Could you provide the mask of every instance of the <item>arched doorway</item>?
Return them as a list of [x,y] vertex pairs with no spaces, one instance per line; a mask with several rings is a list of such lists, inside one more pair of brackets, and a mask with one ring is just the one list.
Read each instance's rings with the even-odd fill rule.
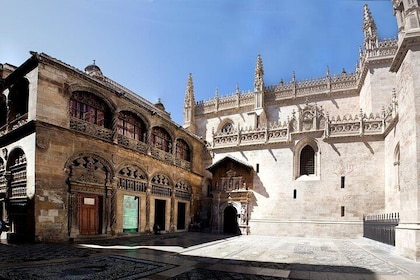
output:
[[69,232],[70,238],[74,238],[85,235],[111,234],[111,227],[115,220],[115,204],[111,203],[115,200],[112,179],[114,176],[113,170],[106,160],[96,154],[85,153],[78,154],[70,158],[66,164],[69,176],[68,180],[69,202],[68,212],[69,218]]
[[238,229],[237,212],[235,208],[235,207],[231,206],[227,206],[224,211],[224,218],[223,229],[224,233],[232,234],[236,234],[238,233]]

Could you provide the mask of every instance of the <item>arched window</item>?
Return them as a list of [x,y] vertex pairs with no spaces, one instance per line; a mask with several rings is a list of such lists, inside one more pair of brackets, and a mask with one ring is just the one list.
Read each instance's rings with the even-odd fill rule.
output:
[[162,150],[166,152],[171,153],[172,151],[172,141],[170,136],[167,131],[163,128],[159,127],[154,127],[152,131],[152,142],[155,148]]
[[101,99],[94,95],[87,92],[77,91],[73,93],[73,94],[70,100],[70,115],[75,118],[103,127],[110,128],[110,114],[107,106]]
[[12,181],[10,186],[11,188],[10,195],[12,196],[9,198],[26,197],[27,173],[27,163],[26,156],[23,150],[18,148],[10,152],[10,155],[9,155],[6,169],[11,172]]
[[190,150],[188,145],[184,140],[180,139],[178,139],[176,143],[176,158],[181,159],[186,161],[190,161]]
[[307,145],[301,150],[300,157],[300,176],[305,175],[311,175],[315,174],[315,152],[313,148],[309,145]]
[[145,142],[146,138],[146,127],[144,123],[139,117],[134,114],[130,112],[120,112],[118,118],[118,133],[125,136],[135,139],[139,141]]
[[22,78],[11,86],[8,98],[9,106],[9,120],[11,121],[21,117],[28,113],[28,109],[29,87],[29,83],[27,79]]
[[295,145],[294,151],[294,178],[300,180],[319,180],[321,175],[320,164],[320,152],[318,144],[316,140],[312,138],[304,138]]
[[224,125],[223,126],[221,130],[222,133],[232,133],[234,129],[233,126],[234,125],[230,122],[229,122]]

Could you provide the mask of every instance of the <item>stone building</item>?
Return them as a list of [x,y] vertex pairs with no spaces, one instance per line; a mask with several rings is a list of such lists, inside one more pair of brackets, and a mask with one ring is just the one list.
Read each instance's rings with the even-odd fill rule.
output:
[[153,104],[103,75],[99,67],[93,63],[82,71],[42,53],[31,53],[31,57],[18,67],[7,64],[1,65],[0,126],[0,212],[2,219],[10,223],[9,239],[28,239],[38,241],[68,240],[88,236],[108,236],[136,232],[150,232],[156,224],[161,230],[169,232],[186,230],[196,214],[201,208],[200,201],[204,167],[201,159],[206,151],[204,142],[172,121],[162,103]]
[[399,224],[396,228],[395,245],[399,254],[420,261],[420,138],[418,122],[420,112],[419,101],[420,81],[417,77],[420,73],[420,1],[393,0],[394,11],[398,26],[398,39],[383,39],[378,37],[376,25],[368,6],[364,6],[362,31],[364,35],[363,47],[359,50],[360,56],[354,72],[331,75],[328,69],[324,78],[298,81],[294,72],[291,81],[272,85],[265,85],[262,57],[258,55],[255,69],[254,88],[247,92],[236,91],[221,98],[216,90],[215,97],[205,101],[195,101],[192,75],[188,79],[184,108],[184,127],[205,139],[213,160],[207,164],[207,178],[203,187],[202,218],[207,220],[213,232],[240,232],[247,234],[340,238],[363,236],[363,218],[367,215],[380,215],[393,219],[399,217]]
[[257,57],[254,79],[254,88],[247,92],[237,91],[228,95],[204,101],[196,101],[192,74],[188,78],[185,98],[183,128],[173,122],[161,103],[153,104],[103,75],[99,67],[93,63],[82,71],[42,53],[31,53],[31,57],[18,67],[7,64],[0,65],[0,216],[12,225],[7,238],[25,238],[44,241],[150,232],[156,224],[164,231],[184,231],[191,222],[199,221],[213,232],[337,238],[363,236],[363,218],[370,214],[400,219],[395,234],[395,246],[400,255],[420,261],[420,131],[417,123],[420,113],[420,80],[416,78],[420,73],[420,1],[392,0],[398,29],[398,39],[383,39],[378,37],[376,25],[368,7],[364,5],[363,28],[364,39],[355,71],[332,75],[327,68],[324,78],[300,81],[293,72],[292,80],[272,85],[264,84],[264,68],[261,56]]

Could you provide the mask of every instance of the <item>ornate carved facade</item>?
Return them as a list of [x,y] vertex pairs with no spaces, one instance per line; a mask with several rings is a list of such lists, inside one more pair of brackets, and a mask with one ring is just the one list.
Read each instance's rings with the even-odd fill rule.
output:
[[[419,1],[393,0],[394,11],[399,29],[398,39],[380,39],[376,25],[368,6],[364,5],[362,27],[364,38],[355,70],[332,75],[327,67],[325,77],[302,81],[297,80],[298,73],[293,72],[291,80],[272,85],[265,85],[262,56],[257,57],[254,79],[254,89],[246,92],[236,92],[219,97],[218,90],[214,98],[192,104],[190,100],[195,100],[192,74],[188,79],[186,99],[184,127],[189,128],[205,140],[212,156],[209,166],[212,176],[204,187],[202,218],[208,220],[213,232],[230,231],[225,219],[232,211],[238,220],[232,219],[228,223],[241,225],[241,220],[246,221],[246,233],[283,236],[346,237],[363,236],[362,224],[364,215],[400,212],[401,223],[396,230],[396,245],[398,253],[419,260],[420,221],[418,215],[420,207],[418,178],[414,175],[420,167],[418,156],[420,144],[416,138],[417,132],[415,116],[420,112],[417,103],[419,86],[414,77],[420,73],[417,62],[420,56],[419,47]],[[251,176],[243,187],[244,180],[237,166],[248,166]],[[227,161],[235,162],[229,169],[224,166]]]
[[0,69],[0,215],[13,226],[7,237],[11,239],[22,237],[43,241],[149,232],[156,226],[167,232],[187,230],[189,223],[198,223],[214,232],[274,235],[280,236],[357,237],[362,235],[362,222],[365,215],[399,212],[400,223],[396,229],[396,249],[400,254],[416,260],[420,260],[420,200],[419,195],[420,144],[416,119],[420,111],[418,74],[420,57],[420,12],[419,1],[392,0],[398,28],[398,39],[383,39],[378,36],[377,28],[368,6],[364,5],[362,28],[364,38],[355,70],[331,75],[328,67],[323,78],[300,81],[294,71],[291,80],[272,85],[265,84],[262,56],[257,57],[252,91],[240,92],[238,85],[234,93],[220,98],[217,90],[215,97],[205,101],[195,101],[193,75],[189,74],[185,96],[183,129],[171,120],[162,103],[153,104],[105,76],[97,65],[92,64],[82,71],[42,53],[35,53],[19,67],[3,64]]
[[0,202],[1,218],[11,224],[11,231],[1,236],[11,240],[21,238],[42,241],[66,240],[91,236],[106,236],[150,232],[157,223],[163,231],[185,231],[200,209],[201,186],[203,178],[204,166],[201,160],[205,151],[205,144],[197,137],[173,122],[161,103],[153,104],[104,76],[97,65],[90,65],[81,71],[45,54],[33,53],[31,57],[20,66],[2,65],[0,111],[2,123],[0,129]]

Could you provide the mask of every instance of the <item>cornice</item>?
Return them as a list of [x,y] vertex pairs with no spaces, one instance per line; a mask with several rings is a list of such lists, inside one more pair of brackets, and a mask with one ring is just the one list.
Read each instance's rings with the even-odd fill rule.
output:
[[390,69],[391,72],[398,72],[399,69],[407,53],[410,49],[411,47],[415,45],[420,44],[420,29],[416,29],[416,30],[405,33],[404,37],[403,38],[399,44],[397,52],[392,62]]

